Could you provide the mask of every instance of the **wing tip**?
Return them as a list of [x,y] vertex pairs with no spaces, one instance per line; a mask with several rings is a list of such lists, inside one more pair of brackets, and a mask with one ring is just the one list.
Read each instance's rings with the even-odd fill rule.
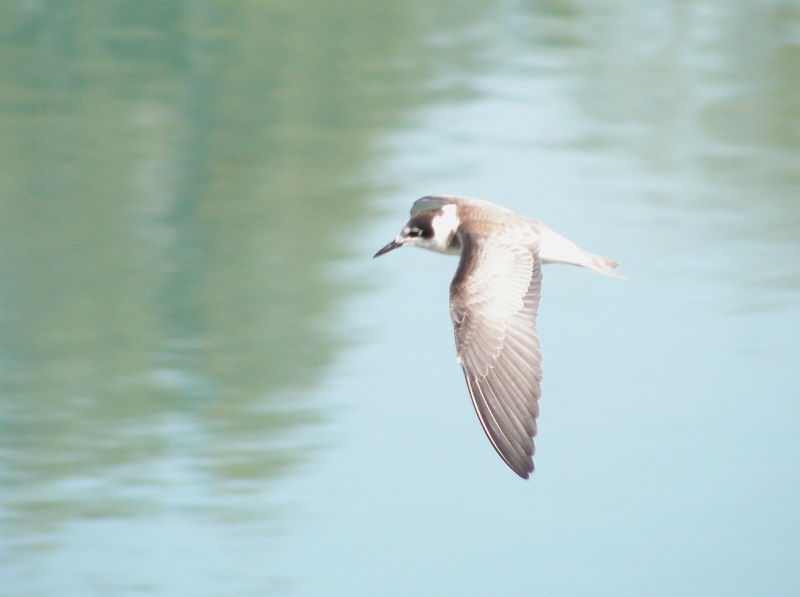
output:
[[535,466],[532,460],[531,460],[528,468],[520,470],[516,469],[512,467],[512,470],[520,477],[524,480],[529,480],[531,475],[535,471]]

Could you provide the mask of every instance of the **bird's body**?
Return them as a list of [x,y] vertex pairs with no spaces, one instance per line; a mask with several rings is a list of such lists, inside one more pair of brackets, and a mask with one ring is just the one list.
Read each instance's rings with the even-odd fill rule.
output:
[[472,401],[485,432],[497,452],[514,472],[526,479],[533,470],[533,456],[542,379],[541,356],[536,328],[536,319],[541,291],[541,263],[563,263],[582,266],[604,274],[620,277],[614,270],[616,262],[586,252],[537,221],[482,200],[449,196],[427,196],[416,201],[411,210],[411,218],[396,239],[376,253],[376,257],[404,245],[417,246],[441,253],[461,255],[450,289],[450,311],[454,326],[458,360],[463,369]]

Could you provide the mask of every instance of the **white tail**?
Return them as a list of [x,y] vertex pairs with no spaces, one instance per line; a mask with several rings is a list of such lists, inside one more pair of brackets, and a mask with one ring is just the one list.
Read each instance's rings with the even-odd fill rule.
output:
[[540,223],[540,248],[539,252],[542,263],[560,263],[581,266],[599,273],[619,278],[625,278],[614,270],[619,266],[618,262],[593,254],[586,252],[572,242]]

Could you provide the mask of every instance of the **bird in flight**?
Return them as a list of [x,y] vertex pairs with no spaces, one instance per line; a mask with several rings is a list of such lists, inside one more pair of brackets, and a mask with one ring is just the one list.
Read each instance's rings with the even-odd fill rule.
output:
[[424,197],[415,201],[410,211],[410,218],[397,237],[377,252],[374,258],[403,246],[415,246],[445,254],[461,255],[450,289],[450,312],[454,327],[457,358],[463,370],[473,405],[487,437],[504,462],[519,476],[526,480],[534,469],[533,456],[541,392],[542,362],[536,324],[542,281],[541,264],[562,263],[580,266],[607,275],[622,278],[615,270],[617,262],[587,252],[539,222],[487,201],[455,196],[438,195]]

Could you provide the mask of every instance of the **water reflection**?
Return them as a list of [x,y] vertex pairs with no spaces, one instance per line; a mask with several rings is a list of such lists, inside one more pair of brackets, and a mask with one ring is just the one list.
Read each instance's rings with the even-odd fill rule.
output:
[[[697,3],[666,2],[622,8],[598,4],[583,4],[583,19],[572,24],[573,32],[582,39],[585,50],[577,98],[593,121],[596,138],[607,149],[621,152],[640,163],[648,173],[640,180],[654,206],[678,208],[683,214],[700,208],[720,214],[716,225],[698,232],[691,241],[707,251],[721,244],[749,244],[754,266],[747,272],[732,263],[728,276],[739,279],[744,286],[766,289],[761,295],[749,293],[748,308],[774,301],[773,290],[800,290],[800,270],[795,259],[788,263],[781,255],[800,251],[800,219],[798,215],[797,189],[800,184],[800,52],[800,9],[795,2],[751,3],[710,1]],[[684,231],[694,227],[691,222],[684,222]],[[786,295],[785,302],[794,302],[795,297]]]
[[[344,240],[368,227],[373,196],[387,193],[386,172],[399,162],[403,209],[421,192],[450,191],[537,201],[523,210],[551,222],[545,213],[574,208],[587,226],[640,215],[647,242],[701,245],[705,250],[671,270],[741,280],[740,307],[789,295],[760,291],[769,285],[798,290],[797,260],[780,258],[797,251],[798,121],[798,13],[791,3],[660,2],[649,6],[574,1],[369,3],[365,0],[286,2],[85,0],[2,3],[0,7],[0,498],[2,563],[21,594],[147,591],[229,594],[285,589],[293,583],[265,565],[265,546],[280,526],[279,479],[301,471],[337,412],[317,397],[351,337],[341,329],[347,310],[376,308],[352,301],[361,280],[331,274],[352,256]],[[393,369],[398,354],[419,357],[411,340],[403,351],[362,351],[378,377],[346,375],[346,391],[372,405],[379,381],[398,395],[380,396],[386,428],[360,417],[352,447],[323,482],[305,475],[298,487],[341,513],[300,536],[283,569],[330,594],[331,581],[386,589],[387,570],[395,588],[463,585],[463,594],[488,588],[510,594],[538,562],[543,587],[598,586],[596,568],[666,587],[659,569],[684,570],[693,512],[657,500],[713,495],[727,504],[720,522],[739,521],[740,505],[699,483],[678,494],[670,482],[684,472],[733,485],[720,463],[747,432],[729,397],[765,395],[769,385],[730,388],[703,369],[706,386],[684,387],[707,354],[719,356],[718,379],[737,381],[754,367],[721,344],[700,342],[692,354],[685,322],[710,319],[673,303],[669,323],[649,308],[667,295],[664,286],[644,286],[673,260],[652,258],[635,274],[639,239],[628,247],[631,284],[612,299],[593,288],[592,304],[607,316],[581,319],[585,289],[577,289],[561,319],[578,327],[581,346],[562,346],[563,365],[599,359],[593,377],[613,371],[617,388],[601,401],[592,392],[613,382],[558,372],[558,337],[549,336],[549,396],[564,395],[562,417],[598,440],[575,452],[553,449],[550,483],[514,488],[463,461],[470,447],[438,426],[458,424],[445,402],[406,407],[404,368]],[[705,418],[737,433],[711,453],[705,427],[692,437],[683,421],[658,435],[648,423],[684,394],[709,410]],[[410,284],[392,297],[409,319],[386,322],[394,339],[420,327],[418,274],[394,265]],[[448,329],[441,330],[442,350],[431,350],[433,395],[451,396],[445,372],[454,368]],[[418,462],[394,469],[369,449],[380,441],[398,447],[416,432]],[[613,313],[648,311],[626,355],[624,324],[611,329]],[[444,476],[424,452],[430,435],[440,437],[450,461]],[[599,478],[634,461],[639,453],[647,474],[630,470],[628,487]],[[758,247],[747,267],[722,259],[737,241]],[[653,543],[608,529],[638,526],[655,528]],[[650,484],[659,498],[639,511],[627,505]],[[551,442],[556,440],[560,409],[554,398],[547,409]],[[620,420],[645,419],[635,447]],[[604,456],[582,470],[577,452]],[[785,370],[762,377],[791,387]],[[476,434],[476,459],[487,452],[483,438]],[[169,571],[150,574],[155,561],[168,563]],[[670,461],[672,477],[651,463]],[[558,485],[558,474],[573,475],[575,483]],[[742,332],[723,317],[717,328]],[[667,235],[658,215],[674,220]],[[624,200],[607,190],[625,187]],[[662,451],[680,442],[685,452]]]
[[315,440],[295,431],[329,416],[308,398],[343,341],[329,321],[354,285],[325,275],[325,264],[344,258],[343,231],[356,230],[371,216],[360,172],[371,158],[375,134],[422,97],[417,86],[432,68],[419,59],[427,47],[417,38],[427,33],[410,7],[377,7],[367,2],[289,4],[276,2],[89,1],[4,4],[0,11],[3,30],[0,93],[2,144],[2,377],[3,507],[12,534],[24,538],[31,531],[55,531],[66,522],[84,518],[140,515],[169,506],[171,483],[185,486],[178,503],[226,518],[242,515],[234,496],[264,490],[264,483],[303,462]]

